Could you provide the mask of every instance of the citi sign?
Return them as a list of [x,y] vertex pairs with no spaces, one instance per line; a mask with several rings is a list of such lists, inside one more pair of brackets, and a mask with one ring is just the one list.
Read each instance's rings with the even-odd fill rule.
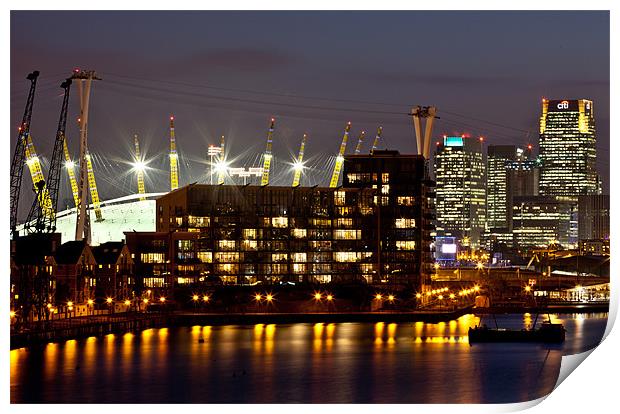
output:
[[557,108],[561,110],[562,109],[568,109],[569,107],[569,102],[565,100],[557,104]]

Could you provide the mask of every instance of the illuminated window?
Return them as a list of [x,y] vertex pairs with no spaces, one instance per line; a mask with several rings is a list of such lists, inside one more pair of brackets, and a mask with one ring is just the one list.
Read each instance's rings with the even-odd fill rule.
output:
[[237,252],[216,252],[215,259],[218,262],[238,262],[239,260],[239,253]]
[[183,224],[183,218],[181,217],[177,217],[175,218],[176,226],[181,227]]
[[306,271],[306,264],[302,263],[294,263],[293,266],[293,272],[296,273],[305,273]]
[[382,196],[381,199],[381,205],[385,206],[389,204],[389,197],[385,196]]
[[413,206],[414,204],[414,197],[408,196],[398,196],[397,199],[397,204],[402,205],[409,206]]
[[272,261],[274,262],[278,262],[287,261],[288,259],[288,254],[284,253],[273,253],[272,256]]
[[361,252],[334,252],[334,260],[337,262],[356,262],[360,261],[361,256]]
[[219,273],[229,274],[233,274],[238,273],[238,265],[236,264],[227,263],[225,264],[218,264],[215,270]]
[[345,192],[343,191],[335,191],[334,194],[334,205],[338,206],[342,206],[345,205]]
[[307,253],[292,253],[291,256],[293,262],[306,262],[307,258]]
[[408,240],[406,241],[396,241],[396,246],[397,250],[415,250],[415,241]]
[[164,263],[165,261],[164,257],[164,253],[142,253],[141,256],[141,262],[144,263]]
[[381,193],[384,194],[389,194],[390,187],[389,184],[388,184],[381,186]]
[[292,228],[292,233],[293,237],[298,238],[305,238],[307,235],[307,231],[306,229],[302,229],[294,228],[293,230]]
[[259,243],[255,240],[243,240],[241,244],[242,248],[242,250],[247,251],[252,251],[257,250],[258,244]]
[[197,252],[197,257],[201,262],[206,263],[211,263],[212,261],[212,252]]
[[222,240],[218,241],[218,246],[219,250],[235,250],[236,244],[237,243],[233,240]]
[[370,263],[363,263],[359,265],[360,272],[363,273],[372,273],[373,271],[374,265]]
[[411,228],[415,227],[415,219],[407,218],[399,218],[395,219],[395,227],[398,228]]
[[336,207],[336,214],[340,216],[345,216],[345,217],[353,214],[354,210],[353,211],[353,207],[348,206],[350,207]]
[[385,184],[389,183],[389,173],[382,173],[381,175],[382,179],[382,183]]
[[338,227],[352,227],[353,225],[353,219],[351,218],[338,218],[337,220],[336,218],[335,226]]
[[243,229],[243,238],[246,239],[256,239],[257,235],[257,230],[255,229]]
[[278,228],[284,228],[288,226],[288,218],[286,217],[273,217],[271,220],[272,226]]
[[210,217],[194,216],[189,215],[188,220],[188,226],[191,227],[208,227],[210,224]]
[[317,227],[331,227],[331,220],[329,219],[325,219],[314,218],[310,219],[310,224]]
[[334,231],[333,237],[334,239],[345,240],[354,240],[361,239],[361,230],[345,230],[337,229],[335,230]]

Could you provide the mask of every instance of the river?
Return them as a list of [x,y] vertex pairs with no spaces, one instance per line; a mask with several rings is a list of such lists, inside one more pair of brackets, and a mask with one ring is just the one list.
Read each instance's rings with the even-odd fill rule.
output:
[[[599,344],[606,326],[607,313],[550,315],[554,321],[562,321],[567,329],[567,339],[563,345],[547,346],[536,344],[468,344],[467,329],[478,323],[479,317],[470,314],[446,323],[375,323],[297,324],[238,326],[200,326],[151,329],[140,332],[69,341],[13,350],[10,356],[11,403],[363,403],[499,403],[525,401],[541,397],[552,390],[560,369],[561,356],[585,351]],[[518,328],[531,324],[535,315],[497,315],[499,327]],[[485,317],[483,322],[490,326],[496,325],[493,317]]]

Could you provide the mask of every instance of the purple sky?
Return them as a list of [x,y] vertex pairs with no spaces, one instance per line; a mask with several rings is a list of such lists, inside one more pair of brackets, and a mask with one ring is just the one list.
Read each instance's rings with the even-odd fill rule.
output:
[[[347,152],[352,152],[360,130],[367,130],[366,153],[378,124],[384,126],[385,146],[409,154],[415,147],[410,118],[405,116],[412,105],[436,105],[440,116],[433,133],[437,137],[455,132],[486,136],[488,144],[537,144],[540,97],[569,99],[588,98],[594,101],[598,135],[598,167],[608,192],[609,159],[609,12],[196,12],[11,12],[11,154],[27,91],[26,74],[35,69],[41,71],[31,130],[38,150],[44,162],[51,152],[61,101],[59,83],[75,67],[97,70],[103,79],[93,87],[88,138],[102,198],[107,199],[137,191],[134,176],[127,173],[134,133],[138,133],[152,169],[148,172],[147,191],[166,191],[169,185],[167,172],[168,115],[175,114],[178,147],[182,158],[180,184],[204,180],[207,144],[217,142],[223,133],[236,166],[258,166],[258,154],[263,151],[270,115],[277,118],[274,142],[275,166],[272,184],[290,185],[292,177],[285,164],[296,151],[304,131],[310,134],[305,152],[312,169],[302,184],[327,184],[330,158],[337,152],[346,121],[354,123]],[[78,153],[78,134],[75,122],[70,123],[68,139],[74,157]],[[76,93],[72,95],[70,119],[76,120],[80,104]],[[60,204],[71,198],[64,173]],[[30,201],[21,201],[20,209],[23,213]]]

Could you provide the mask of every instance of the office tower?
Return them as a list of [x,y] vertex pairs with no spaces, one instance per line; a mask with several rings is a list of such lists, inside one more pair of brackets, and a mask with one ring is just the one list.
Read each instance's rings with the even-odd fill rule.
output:
[[513,145],[490,145],[487,150],[487,229],[506,229],[510,227],[511,208],[512,196],[512,180],[509,179],[509,162],[516,161],[517,153],[517,148]]
[[583,99],[577,100],[542,100],[542,114],[540,118],[540,159],[542,163],[540,181],[540,194],[544,196],[550,195],[573,196],[598,193],[598,182],[595,164],[596,160],[596,136],[593,105],[592,101]]
[[438,236],[454,236],[462,246],[476,248],[480,247],[482,233],[485,229],[486,204],[485,177],[485,167],[481,140],[462,137],[446,137],[437,146],[434,163],[436,184],[436,224]]
[[610,220],[609,216],[610,200],[609,195],[587,195],[578,197],[578,228],[579,240],[605,240],[609,239],[610,233]]

